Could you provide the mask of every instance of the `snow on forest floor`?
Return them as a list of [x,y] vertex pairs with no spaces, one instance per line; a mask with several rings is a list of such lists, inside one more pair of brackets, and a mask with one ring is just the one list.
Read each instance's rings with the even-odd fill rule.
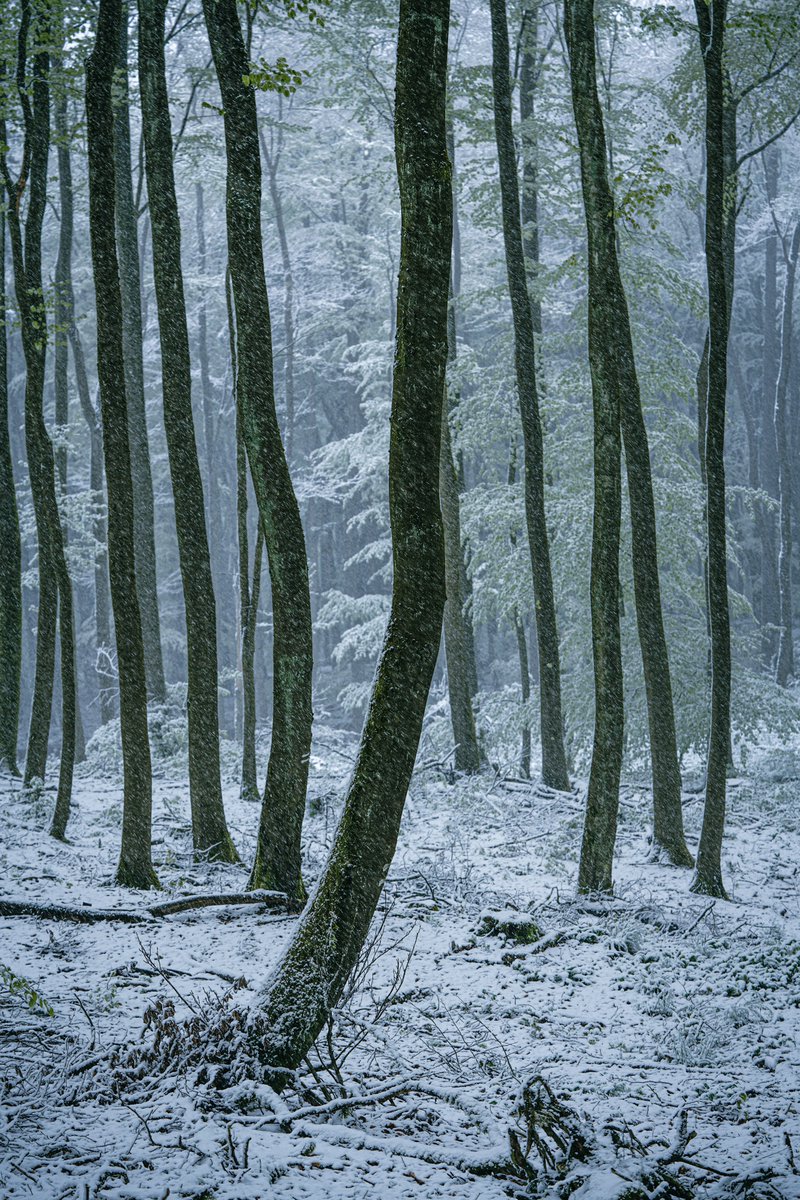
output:
[[[351,1103],[314,1112],[314,1102],[342,1095],[324,1044],[306,1102],[290,1092],[271,1111],[266,1089],[254,1089],[247,1111],[224,1111],[215,1093],[186,1076],[147,1080],[141,1093],[118,1100],[92,1096],[94,1074],[75,1074],[76,1067],[118,1042],[143,1040],[143,1013],[160,997],[173,999],[179,1014],[200,1010],[242,976],[250,989],[261,980],[290,935],[294,919],[255,907],[211,908],[138,925],[112,923],[80,925],[29,918],[0,919],[0,961],[29,981],[53,1013],[29,1012],[19,998],[0,998],[0,1196],[122,1200],[359,1197],[495,1197],[551,1193],[513,1178],[475,1173],[477,1165],[508,1159],[508,1130],[523,1083],[540,1075],[589,1131],[597,1147],[576,1197],[599,1200],[621,1195],[636,1168],[636,1143],[670,1142],[676,1115],[684,1108],[696,1136],[686,1152],[707,1168],[679,1174],[692,1196],[800,1197],[800,804],[800,751],[750,756],[748,777],[732,782],[724,859],[731,904],[689,894],[689,873],[647,863],[648,793],[631,783],[623,789],[615,899],[594,904],[574,897],[583,797],[485,777],[452,785],[429,769],[416,774],[384,904],[358,988],[336,1022],[330,1045]],[[120,783],[80,779],[68,846],[48,838],[51,795],[32,801],[6,780],[1,793],[0,865],[8,898],[130,909],[147,902],[110,885],[118,849],[121,797]],[[161,881],[171,896],[242,889],[247,870],[193,863],[186,785],[166,778],[156,784],[153,851]],[[353,744],[328,730],[315,749],[306,834],[306,878],[313,879],[330,844]],[[543,938],[526,946],[484,931],[482,913],[510,908],[534,914]],[[259,811],[226,790],[230,829],[246,862],[253,847]],[[688,830],[695,845],[703,801],[700,792],[684,797]],[[242,988],[233,999],[241,1007],[253,993]]]

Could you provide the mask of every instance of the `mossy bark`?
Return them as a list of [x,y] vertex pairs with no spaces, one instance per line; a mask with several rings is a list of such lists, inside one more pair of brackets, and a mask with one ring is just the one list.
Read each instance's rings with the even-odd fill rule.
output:
[[226,824],[221,787],[218,706],[218,679],[216,606],[205,517],[204,493],[197,450],[192,404],[191,363],[181,260],[181,229],[174,180],[172,138],[164,52],[166,0],[139,0],[139,32],[138,59],[147,183],[152,235],[153,264],[161,349],[163,411],[173,496],[187,635],[187,665],[188,757],[194,851],[215,861],[236,862],[238,857]]
[[540,726],[542,750],[542,781],[548,786],[564,791],[570,788],[565,750],[561,695],[560,652],[545,506],[544,453],[536,368],[535,330],[527,283],[513,127],[506,0],[491,0],[493,101],[501,192],[504,245],[515,338],[515,367],[523,438],[525,510],[532,571],[539,658]]
[[395,138],[402,218],[401,248],[390,444],[389,492],[394,574],[391,612],[355,767],[329,860],[293,939],[260,994],[253,1012],[251,1032],[272,1083],[278,1087],[302,1060],[334,1007],[363,946],[394,854],[405,799],[419,743],[424,710],[439,647],[445,596],[443,532],[439,502],[440,441],[447,354],[447,312],[452,224],[450,172],[445,139],[445,103],[449,0],[400,0],[396,82]]
[[115,54],[114,141],[117,245],[123,312],[123,337],[126,393],[128,407],[129,439],[134,496],[136,575],[141,616],[149,699],[162,704],[166,697],[157,588],[154,498],[145,403],[141,277],[137,232],[138,216],[132,181],[131,142],[128,84],[128,0],[123,0]]
[[779,564],[780,632],[775,681],[782,687],[786,687],[794,674],[793,617],[791,568],[793,547],[792,512],[793,468],[787,425],[787,400],[792,351],[792,326],[795,285],[800,241],[800,222],[795,228],[787,258],[781,329],[781,355],[774,410],[774,421],[778,458],[779,484],[779,520],[780,542]]
[[312,636],[310,594],[304,532],[278,426],[275,401],[269,304],[264,269],[261,224],[262,177],[255,94],[242,80],[248,71],[248,61],[235,0],[204,0],[203,8],[222,99],[227,159],[226,208],[229,264],[236,315],[237,359],[237,405],[241,410],[242,429],[267,550],[272,592],[274,629],[273,658],[273,717],[271,746],[256,853],[249,887],[286,891],[296,902],[306,899],[301,872],[301,835],[305,804],[312,721]]
[[95,42],[86,67],[86,99],[90,235],[96,299],[99,381],[108,505],[109,570],[118,663],[124,789],[121,853],[116,878],[121,885],[142,888],[159,886],[151,861],[152,778],[147,719],[147,686],[144,649],[135,564],[134,495],[128,425],[122,303],[114,221],[115,199],[114,118],[112,106],[112,88],[117,48],[124,16],[121,0],[99,0]]
[[[0,576],[0,764],[13,774],[18,774],[17,749],[20,703],[22,635],[21,541],[9,430],[8,385],[8,347],[6,321],[6,289],[5,216],[0,214],[0,554],[3,566]],[[5,121],[0,117],[0,143],[6,143]]]
[[724,34],[727,0],[694,0],[705,81],[705,140],[706,164],[705,246],[709,315],[709,344],[706,410],[705,452],[709,614],[711,635],[711,710],[704,814],[692,891],[725,899],[726,894],[722,878],[721,853],[725,819],[727,767],[730,749],[731,656],[727,574],[725,471],[724,458],[730,289],[732,285],[727,265],[730,223],[726,218],[728,172],[726,168]]
[[578,882],[580,892],[611,891],[623,745],[623,686],[619,602],[619,557],[621,514],[621,382],[634,372],[631,343],[609,298],[609,290],[621,294],[613,222],[601,217],[614,211],[608,182],[604,125],[597,91],[593,0],[565,0],[565,27],[570,63],[572,101],[579,144],[582,188],[587,228],[588,254],[588,338],[594,421],[594,501],[590,591],[595,700],[594,738]]
[[[15,184],[3,154],[2,167],[8,202],[7,216],[26,370],[25,395],[25,437],[39,553],[39,601],[37,653],[25,780],[44,779],[52,705],[57,611],[61,653],[62,739],[58,787],[51,833],[63,838],[69,816],[75,749],[75,674],[72,594],[56,492],[56,467],[53,449],[44,420],[43,408],[47,337],[47,323],[42,274],[42,230],[47,197],[47,174],[50,143],[50,46],[52,35],[50,8],[22,0],[17,46],[19,94],[24,126],[23,173]],[[19,210],[25,187],[28,191],[28,206],[23,228]],[[33,40],[32,70],[28,78],[28,38]]]
[[440,470],[440,498],[444,535],[446,583],[446,599],[444,615],[444,638],[452,731],[454,740],[454,764],[456,771],[472,774],[480,770],[482,759],[477,733],[473,700],[477,687],[474,640],[466,576],[466,566],[461,533],[460,490],[451,435],[451,411],[457,400],[449,381],[457,361],[456,309],[460,283],[459,247],[455,235],[457,220],[457,199],[455,165],[455,142],[452,119],[448,117],[447,142],[453,182],[453,242],[448,320],[448,383],[443,407]]

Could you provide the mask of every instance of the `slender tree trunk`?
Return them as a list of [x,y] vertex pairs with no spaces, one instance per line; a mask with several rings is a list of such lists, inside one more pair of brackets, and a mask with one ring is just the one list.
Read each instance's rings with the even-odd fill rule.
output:
[[[18,38],[18,80],[24,127],[23,169],[29,173],[14,184],[3,153],[2,168],[8,201],[8,220],[26,371],[25,400],[25,432],[39,554],[39,602],[37,656],[25,782],[44,778],[51,713],[55,654],[56,612],[58,608],[61,655],[62,714],[62,742],[58,789],[51,831],[55,837],[63,838],[69,816],[75,751],[75,675],[72,594],[56,492],[55,455],[44,421],[43,405],[46,358],[46,318],[44,314],[41,240],[47,192],[47,174],[50,140],[49,46],[52,34],[49,9],[32,8],[30,0],[23,0]],[[37,43],[30,86],[27,80],[28,39],[33,25]],[[26,185],[30,191],[23,235],[19,206]]]
[[539,678],[543,782],[562,791],[570,789],[564,744],[558,635],[545,510],[543,445],[536,371],[535,333],[526,276],[512,117],[508,27],[505,0],[490,0],[493,56],[492,70],[495,128],[500,178],[506,263],[515,335],[515,363],[523,438],[525,471],[525,504],[532,569],[540,668]]
[[284,282],[283,311],[284,341],[284,366],[283,370],[285,413],[284,441],[287,463],[291,466],[293,458],[295,430],[294,339],[294,285],[281,194],[277,179],[277,161],[267,152],[262,132],[261,143],[265,151],[268,185],[279,243]]
[[257,801],[258,795],[256,749],[256,708],[255,663],[257,621],[263,561],[263,534],[258,526],[256,530],[252,580],[249,590],[247,608],[243,616],[242,652],[243,702],[243,746],[241,794],[243,799]]
[[196,444],[192,406],[191,363],[181,263],[181,233],[172,160],[172,137],[164,55],[166,0],[139,0],[139,72],[149,205],[153,242],[153,265],[160,334],[164,420],[172,484],[187,633],[188,685],[187,689],[189,774],[194,850],[217,861],[239,861],[225,821],[220,774],[216,608],[205,519],[204,495]]
[[[6,283],[5,216],[0,213],[0,552],[3,568],[0,572],[0,765],[14,775],[18,775],[17,752],[20,700],[22,629],[21,543],[9,428],[8,361]],[[0,143],[5,144],[6,136],[4,119],[0,118]]]
[[730,621],[728,607],[724,451],[729,313],[729,282],[726,267],[726,204],[731,198],[726,195],[724,33],[727,0],[695,0],[705,79],[706,101],[705,145],[707,167],[705,241],[709,314],[709,342],[705,453],[707,484],[707,523],[712,666],[711,716],[704,815],[692,891],[725,898],[721,869],[721,852],[725,818],[726,778],[730,739],[730,701],[731,679]]
[[[444,532],[446,593],[444,616],[444,637],[452,731],[455,745],[454,765],[457,772],[477,773],[481,766],[481,755],[477,735],[473,705],[474,641],[464,588],[464,554],[461,532],[459,483],[455,467],[450,427],[449,380],[443,407],[440,470],[440,502]],[[460,273],[456,268],[454,243],[448,314],[448,374],[454,370],[457,356],[456,315],[457,288]],[[453,181],[453,213],[456,209],[453,122],[448,119],[447,138]]]
[[132,184],[128,78],[128,0],[123,0],[123,13],[115,55],[117,82],[114,100],[114,139],[117,241],[122,299],[126,390],[134,497],[136,574],[141,616],[149,699],[162,704],[166,697],[157,590],[154,500],[146,415],[143,356],[143,331],[140,266],[137,232],[137,214]]
[[793,543],[792,510],[793,475],[787,424],[787,401],[789,377],[791,365],[793,307],[798,255],[800,248],[800,221],[795,228],[786,264],[786,274],[782,313],[780,366],[776,389],[774,416],[775,434],[778,456],[780,514],[779,524],[780,538],[779,573],[780,597],[780,639],[777,659],[776,680],[781,687],[786,687],[794,673],[793,620],[791,573]]
[[445,136],[445,104],[449,0],[401,0],[396,81],[395,136],[402,219],[397,335],[392,407],[389,475],[394,574],[392,608],[355,767],[331,854],[308,910],[256,1003],[252,1026],[262,1061],[271,1067],[274,1084],[281,1086],[309,1049],[338,1000],[366,938],[395,849],[405,798],[419,743],[424,710],[440,642],[445,594],[443,533],[439,501],[439,461],[447,351],[447,317],[451,232],[451,186]]
[[[762,395],[760,427],[760,476],[763,488],[772,499],[779,502],[779,470],[774,413],[779,359],[777,277],[778,239],[775,229],[768,229],[765,241],[763,308]],[[780,537],[772,505],[759,501],[761,521],[761,596],[762,652],[767,666],[775,665],[779,642],[779,628],[781,621],[778,550]],[[767,197],[770,203],[774,202],[778,188],[780,155],[776,147],[768,147],[763,156]]]
[[477,737],[470,685],[470,674],[468,662],[469,645],[465,628],[468,618],[465,612],[462,590],[462,570],[463,554],[460,526],[460,509],[458,485],[453,462],[447,397],[443,406],[440,472],[440,497],[444,535],[446,583],[446,600],[444,614],[444,636],[452,730],[455,747],[454,763],[456,771],[472,774],[480,771],[481,759]]
[[[62,83],[56,96],[54,105],[58,160],[60,209],[59,240],[55,275],[54,334],[54,378],[55,424],[62,439],[67,432],[69,424],[69,396],[68,377],[69,331],[74,319],[74,305],[72,280],[73,214],[73,193],[66,92]],[[85,740],[81,716],[76,672],[75,681],[75,761],[79,763],[85,761]],[[60,497],[66,498],[68,486],[68,459],[66,445],[60,445],[56,451],[56,464]],[[66,525],[62,525],[62,534],[65,547],[68,542],[68,531]],[[75,644],[75,616],[73,612],[71,641]]]
[[89,475],[92,509],[92,528],[94,548],[95,647],[100,717],[101,725],[113,719],[115,711],[114,697],[117,689],[112,664],[112,654],[105,499],[103,487],[103,454],[102,431],[96,405],[91,399],[83,347],[77,327],[73,321],[70,327],[70,338],[80,407],[89,432],[90,442],[90,462]]
[[620,324],[609,298],[609,288],[618,296],[623,293],[616,256],[614,224],[597,216],[613,213],[613,202],[608,183],[604,128],[597,90],[593,0],[565,0],[565,29],[570,62],[572,100],[580,151],[582,186],[588,238],[589,357],[592,383],[594,423],[594,509],[591,572],[591,606],[595,693],[594,740],[579,875],[580,891],[611,891],[623,744],[623,694],[619,602],[619,555],[621,512],[621,395],[625,381],[634,371],[629,328]]
[[[206,301],[207,281],[207,251],[205,225],[205,195],[203,185],[199,180],[195,185],[196,227],[200,286],[198,299],[197,350],[201,388],[203,431],[202,441],[210,557],[215,594],[217,601],[217,643],[220,669],[224,671],[235,664],[235,638],[231,639],[231,623],[225,616],[226,601],[231,599],[230,582],[223,565],[222,511],[220,501],[222,478],[219,458],[223,452],[224,440],[217,446],[217,429],[214,417],[213,404],[215,393],[210,372]],[[220,721],[228,730],[235,729],[229,719],[230,705],[223,705]]]
[[97,311],[98,365],[108,503],[109,570],[117,650],[124,785],[122,844],[116,881],[125,886],[147,888],[159,885],[151,861],[152,780],[147,718],[147,689],[142,628],[135,567],[135,518],[123,338],[123,310],[114,226],[115,196],[114,121],[111,95],[124,15],[120,0],[100,0],[94,48],[87,62],[86,95],[90,229]]
[[280,435],[275,406],[270,318],[262,249],[261,222],[261,169],[255,95],[243,82],[248,62],[235,0],[204,0],[204,13],[222,97],[227,155],[227,217],[229,262],[236,313],[238,367],[237,400],[242,412],[242,428],[268,554],[274,614],[273,728],[257,850],[250,881],[252,888],[276,888],[299,900],[305,899],[300,853],[312,725],[312,640],[310,594],[303,527]]
[[[245,801],[258,801],[256,751],[256,705],[255,660],[256,631],[255,624],[251,622],[252,609],[250,583],[248,516],[248,469],[240,406],[236,403],[237,528],[239,579],[239,617],[241,650],[242,759],[240,795]],[[234,398],[237,392],[237,362],[233,297],[229,275],[225,278]],[[257,526],[256,539],[257,555],[261,542],[261,530]]]
[[[513,610],[513,619],[520,669],[521,699],[524,710],[530,702],[530,668],[527,641],[524,624],[516,604]],[[525,713],[522,728],[520,760],[520,772],[523,777],[529,779],[531,775],[531,727]],[[517,447],[515,438],[512,443],[508,471],[508,484],[511,488],[516,480]],[[509,538],[513,550],[517,548],[517,535],[513,530]]]

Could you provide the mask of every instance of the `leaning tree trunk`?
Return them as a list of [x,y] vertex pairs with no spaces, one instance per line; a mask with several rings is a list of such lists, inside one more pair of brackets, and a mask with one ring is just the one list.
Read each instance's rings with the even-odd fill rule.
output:
[[775,433],[778,456],[780,510],[779,515],[780,544],[779,565],[780,615],[780,636],[775,680],[782,687],[786,687],[794,672],[792,588],[791,583],[791,569],[793,542],[792,523],[792,501],[793,475],[787,425],[787,400],[789,376],[791,365],[793,305],[798,256],[800,249],[800,222],[795,228],[786,265],[786,274],[782,316],[780,369],[777,383],[774,416]]
[[115,200],[114,121],[112,98],[116,53],[124,17],[121,0],[100,0],[94,48],[87,62],[86,95],[90,234],[96,298],[98,365],[108,503],[109,570],[119,672],[120,715],[124,784],[122,842],[117,881],[122,885],[145,888],[159,886],[151,861],[152,780],[147,718],[147,681],[134,555],[135,521],[123,344],[123,315],[114,221]]
[[305,805],[312,722],[312,635],[310,595],[304,533],[280,435],[275,405],[269,304],[264,270],[261,224],[261,168],[255,94],[243,81],[249,67],[235,0],[204,0],[204,14],[222,98],[227,156],[227,222],[229,262],[235,307],[238,363],[237,404],[241,406],[242,426],[269,561],[274,617],[272,739],[256,854],[249,886],[283,891],[299,902],[306,897],[301,874],[301,834]]
[[591,573],[591,606],[595,691],[595,717],[594,738],[579,874],[579,891],[610,891],[619,799],[619,787],[623,746],[623,684],[619,611],[619,556],[621,513],[621,408],[623,387],[635,372],[629,327],[620,328],[619,315],[608,295],[623,295],[616,256],[614,222],[603,218],[614,211],[607,175],[605,133],[597,90],[593,0],[565,0],[565,29],[570,62],[572,100],[580,152],[581,176],[588,240],[588,339],[594,415],[594,510]]
[[166,697],[157,590],[154,500],[146,415],[143,355],[143,324],[139,249],[137,237],[137,212],[131,173],[131,142],[128,87],[128,0],[123,0],[123,12],[115,54],[117,93],[114,98],[114,140],[117,236],[123,313],[123,340],[125,360],[125,376],[134,498],[136,576],[141,616],[149,698],[162,704]]
[[394,578],[391,612],[353,775],[330,857],[310,904],[294,936],[256,1002],[250,1030],[275,1085],[281,1086],[309,1049],[338,1000],[361,951],[393,857],[407,791],[419,743],[425,706],[439,647],[445,594],[443,534],[439,501],[439,457],[447,352],[447,316],[451,231],[451,186],[445,135],[445,103],[449,0],[401,0],[396,79],[395,136],[402,219],[389,475]]
[[[39,553],[39,600],[37,654],[25,782],[44,777],[51,715],[55,652],[56,612],[58,608],[61,657],[62,713],[62,742],[58,788],[51,833],[63,839],[70,811],[75,744],[75,675],[72,594],[56,492],[55,457],[44,419],[43,405],[47,340],[43,326],[42,233],[47,193],[47,174],[50,140],[49,44],[51,35],[49,8],[33,12],[29,0],[22,3],[18,41],[18,80],[24,125],[23,174],[16,185],[10,176],[3,148],[2,167],[8,202],[7,212],[26,371],[25,398],[25,435]],[[29,95],[26,76],[28,39],[33,25],[37,43]],[[23,233],[20,215],[20,199],[27,184],[30,193]]]
[[525,474],[525,507],[532,570],[539,658],[539,685],[543,783],[560,790],[570,789],[565,751],[561,698],[560,661],[556,614],[545,509],[543,444],[536,371],[535,332],[526,275],[512,115],[506,0],[490,0],[493,59],[492,69],[495,130],[499,165],[506,264],[515,336],[515,364],[523,439]]
[[722,880],[721,853],[725,817],[726,779],[730,740],[731,658],[727,576],[724,446],[726,406],[729,311],[726,259],[726,222],[725,89],[723,46],[727,0],[695,0],[705,80],[706,102],[705,140],[706,158],[706,212],[705,245],[709,315],[709,343],[705,445],[709,615],[711,628],[711,711],[704,815],[692,891],[724,899],[726,895]]
[[187,685],[189,777],[194,850],[217,861],[235,862],[239,859],[227,828],[223,804],[220,770],[216,609],[205,517],[203,486],[197,454],[192,406],[191,364],[181,261],[181,231],[173,171],[172,138],[164,52],[166,0],[139,0],[139,72],[148,197],[153,241],[153,265],[160,334],[164,423],[172,484],[179,557],[185,609],[188,666]]
[[[8,387],[8,347],[6,323],[7,306],[6,299],[5,216],[0,214],[0,554],[4,568],[0,572],[0,764],[14,775],[18,774],[17,747],[20,701],[22,630],[21,545],[9,428]],[[0,117],[0,143],[6,145],[5,121]]]
[[[656,520],[649,447],[635,362],[627,301],[619,267],[613,200],[608,178],[603,114],[598,99],[596,108],[586,96],[576,108],[576,121],[581,117],[583,128],[579,126],[586,220],[590,235],[589,276],[596,279],[590,306],[602,306],[603,311],[592,314],[602,332],[590,349],[592,374],[601,376],[619,409],[624,444],[632,536],[632,554],[637,626],[645,684],[652,769],[654,822],[652,858],[683,866],[694,865],[684,837],[679,766],[670,666],[663,620],[658,558]],[[586,21],[594,41],[594,18],[591,4],[586,10],[573,9],[575,30]],[[611,871],[610,860],[603,869]]]

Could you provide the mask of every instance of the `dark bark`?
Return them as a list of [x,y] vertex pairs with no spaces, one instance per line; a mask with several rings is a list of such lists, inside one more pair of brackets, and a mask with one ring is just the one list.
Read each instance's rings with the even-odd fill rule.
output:
[[[450,398],[448,385],[443,406],[440,470],[440,501],[444,534],[446,586],[446,598],[444,614],[444,637],[452,731],[455,745],[454,764],[456,771],[475,774],[481,768],[481,755],[477,735],[473,704],[474,640],[464,587],[465,565],[461,531],[459,483],[454,460],[450,424]],[[457,355],[456,308],[460,272],[456,264],[457,247],[454,242],[448,315],[448,373],[454,369]],[[447,133],[448,149],[453,177],[453,214],[456,210],[453,122],[448,121]]]
[[[251,601],[248,522],[248,475],[247,456],[242,427],[242,413],[237,401],[237,358],[234,307],[229,271],[226,275],[226,297],[231,366],[236,417],[235,422],[236,452],[236,496],[239,602],[239,624],[241,683],[241,723],[242,757],[240,795],[245,800],[254,802],[258,800],[256,744],[255,626],[251,624]],[[256,536],[257,546],[261,539],[259,528]]]
[[[25,397],[25,436],[39,554],[39,600],[37,654],[25,780],[44,779],[51,714],[55,655],[56,611],[59,617],[62,699],[62,738],[59,780],[51,834],[63,838],[69,816],[75,748],[75,675],[72,594],[57,499],[55,457],[44,419],[43,406],[47,341],[42,272],[42,229],[47,196],[47,174],[50,140],[49,46],[51,37],[49,8],[33,9],[29,0],[22,0],[18,41],[17,86],[23,113],[24,140],[21,173],[16,183],[11,179],[4,153],[2,167],[8,202],[7,216],[26,370]],[[28,39],[33,31],[37,40],[30,80],[27,74]],[[29,198],[23,233],[20,209],[26,185]]]
[[[520,669],[521,699],[524,710],[530,702],[530,667],[527,640],[523,621],[516,604],[513,611],[513,619]],[[520,757],[520,772],[523,778],[531,778],[531,729],[525,712],[522,731]],[[512,441],[508,472],[508,487],[514,486],[516,478],[517,450],[516,439]],[[517,534],[512,531],[510,538],[512,549],[517,547]]]
[[[7,331],[6,326],[6,291],[5,216],[0,212],[0,552],[3,568],[0,572],[0,765],[17,776],[17,747],[19,720],[22,642],[21,544],[9,428]],[[4,119],[0,118],[0,143],[5,144],[6,136]]]
[[221,790],[218,709],[218,684],[216,607],[205,518],[204,494],[196,443],[192,404],[191,362],[181,261],[181,234],[172,158],[172,138],[164,54],[166,0],[139,0],[139,74],[148,195],[153,244],[153,265],[161,348],[163,412],[172,486],[187,635],[188,758],[194,851],[218,861],[239,861],[227,828]]
[[131,143],[128,89],[128,0],[124,0],[118,42],[115,51],[116,82],[114,100],[114,141],[117,239],[123,312],[124,361],[134,499],[136,575],[141,615],[149,699],[162,704],[166,698],[157,589],[154,500],[146,415],[143,356],[143,329],[139,251],[137,236],[137,210],[133,191],[131,167]]
[[695,0],[705,81],[706,214],[705,223],[705,245],[709,315],[709,342],[705,448],[708,561],[708,588],[712,662],[711,711],[704,816],[692,891],[725,898],[721,867],[721,852],[725,818],[726,778],[730,741],[731,660],[727,576],[724,445],[727,383],[727,359],[731,280],[727,266],[726,207],[732,198],[727,193],[725,117],[724,25],[728,0]]
[[419,743],[424,710],[439,647],[445,594],[443,534],[438,492],[441,427],[447,356],[447,315],[451,235],[451,183],[445,136],[445,103],[449,0],[401,0],[396,79],[395,138],[402,218],[398,315],[391,425],[389,478],[394,574],[391,612],[352,779],[330,857],[298,930],[261,993],[253,1013],[252,1035],[277,1087],[301,1061],[336,1004],[366,938],[395,849],[405,799]]
[[283,309],[284,341],[284,363],[283,368],[285,419],[283,436],[287,462],[291,468],[293,456],[295,433],[294,334],[294,286],[281,192],[278,183],[277,175],[280,152],[280,139],[277,154],[271,155],[262,132],[261,141],[267,167],[268,187],[272,204],[281,257],[284,282]]
[[123,312],[114,223],[115,200],[114,115],[112,105],[112,83],[124,16],[121,0],[100,0],[94,48],[87,62],[86,95],[90,236],[96,300],[99,380],[108,507],[109,570],[119,673],[119,694],[124,786],[121,854],[116,879],[122,885],[145,888],[159,886],[151,861],[152,780],[147,718],[147,687],[144,650],[135,565],[135,517],[123,337]]
[[249,886],[281,890],[297,899],[304,897],[300,851],[312,726],[312,641],[310,591],[303,529],[279,430],[275,405],[269,304],[264,270],[261,228],[261,164],[254,90],[244,85],[248,62],[235,0],[204,0],[204,13],[222,98],[227,156],[227,219],[229,263],[236,314],[238,368],[237,403],[241,408],[242,426],[268,556],[274,613],[272,738],[256,855]]
[[508,27],[505,0],[491,0],[494,117],[500,179],[506,264],[515,336],[515,365],[523,439],[525,472],[524,485],[526,518],[531,559],[540,668],[539,679],[543,782],[562,791],[570,789],[564,744],[558,635],[545,507],[543,442],[537,382],[535,334],[526,274],[512,117]]
[[257,622],[263,560],[263,537],[259,527],[256,532],[252,579],[247,598],[246,612],[243,605],[242,655],[243,705],[242,756],[242,771],[241,790],[242,798],[248,800],[258,800],[256,749],[256,708],[255,661]]
[[[60,207],[59,239],[55,275],[54,330],[54,379],[55,425],[62,437],[67,431],[69,423],[69,391],[68,378],[69,330],[74,320],[74,306],[72,280],[72,257],[74,220],[73,213],[74,205],[67,111],[67,96],[63,81],[56,94],[54,105],[57,145]],[[85,741],[81,716],[76,672],[75,684],[75,761],[79,763],[85,761]],[[66,446],[60,444],[55,455],[60,497],[66,497],[68,485],[68,459]],[[62,524],[62,533],[65,546],[68,542],[68,529]],[[75,615],[73,610],[72,641],[75,645]]]
[[613,214],[613,201],[608,182],[603,120],[597,91],[593,0],[565,0],[565,29],[570,61],[572,100],[580,151],[581,177],[588,238],[588,339],[594,415],[594,505],[591,571],[591,613],[595,690],[595,716],[594,739],[579,874],[580,891],[611,891],[623,744],[623,693],[619,601],[619,555],[621,512],[621,408],[623,383],[634,371],[629,331],[619,325],[616,313],[608,302],[608,288],[621,292],[613,222],[597,216]]
[[778,459],[780,552],[779,557],[780,619],[780,635],[775,679],[780,686],[786,687],[794,672],[792,584],[791,573],[793,542],[792,519],[793,466],[790,452],[787,422],[787,405],[789,376],[791,365],[793,305],[800,238],[800,222],[795,228],[786,263],[786,275],[782,310],[780,367],[776,388],[774,422]]
[[89,432],[90,444],[89,482],[92,500],[92,529],[94,544],[95,653],[101,725],[114,718],[116,685],[112,665],[111,631],[105,503],[103,488],[103,458],[102,431],[95,403],[91,399],[82,341],[74,320],[70,324],[69,335],[80,407]]
[[[779,357],[777,275],[778,241],[777,232],[770,227],[765,240],[763,308],[762,397],[759,426],[760,440],[760,477],[763,488],[774,501],[779,501],[779,472],[774,413]],[[758,501],[761,550],[761,594],[760,617],[762,627],[762,653],[767,666],[775,664],[779,644],[780,606],[778,553],[779,535],[773,505]],[[779,153],[774,146],[764,153],[765,183],[768,201],[773,204],[778,189]]]

